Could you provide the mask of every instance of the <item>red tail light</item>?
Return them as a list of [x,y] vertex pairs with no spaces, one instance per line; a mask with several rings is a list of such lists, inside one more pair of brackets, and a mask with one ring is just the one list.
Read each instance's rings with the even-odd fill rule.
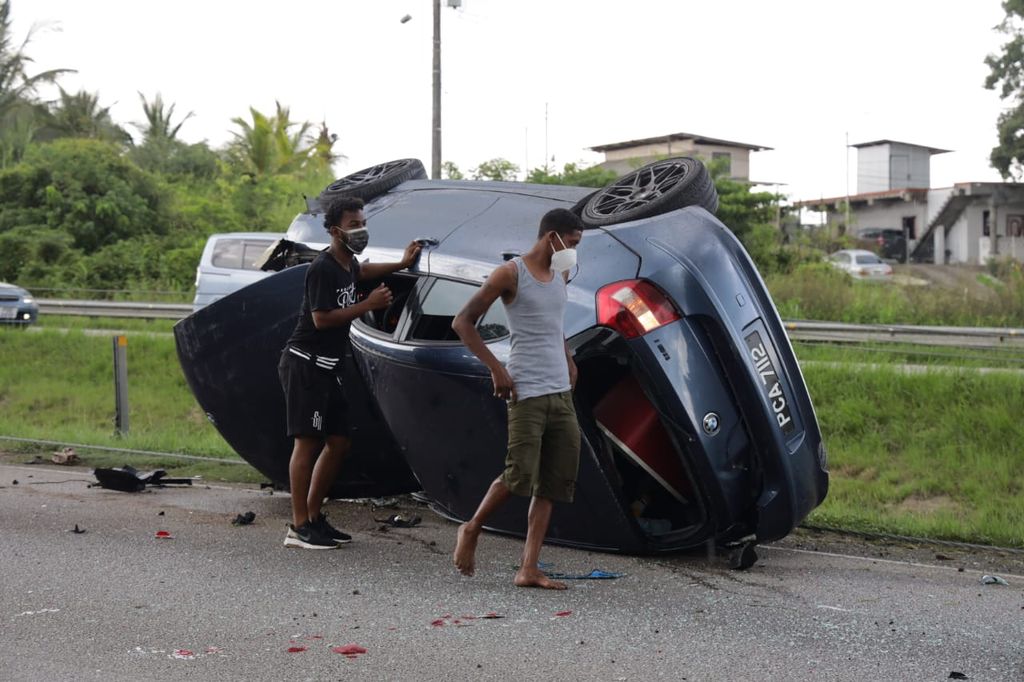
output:
[[644,280],[625,280],[604,286],[597,293],[597,312],[598,324],[612,328],[628,339],[635,338],[674,321],[681,319],[681,315],[670,299],[652,284]]

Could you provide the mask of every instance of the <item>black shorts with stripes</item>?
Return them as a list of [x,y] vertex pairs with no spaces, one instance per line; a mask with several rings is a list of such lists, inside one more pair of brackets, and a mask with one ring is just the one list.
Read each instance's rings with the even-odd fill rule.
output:
[[292,437],[303,436],[325,437],[331,435],[350,435],[349,410],[340,373],[319,368],[313,360],[303,358],[292,353],[286,348],[281,357],[278,367],[278,373],[285,396],[288,435]]

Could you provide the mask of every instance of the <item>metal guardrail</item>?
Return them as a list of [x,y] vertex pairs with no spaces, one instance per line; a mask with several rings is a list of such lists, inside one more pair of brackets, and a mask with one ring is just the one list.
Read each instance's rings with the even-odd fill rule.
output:
[[[791,339],[798,340],[862,343],[867,342],[898,342],[925,345],[968,346],[978,348],[1003,348],[1024,349],[1024,328],[957,327],[900,325],[859,324],[802,320],[788,320],[783,322]],[[54,299],[36,299],[41,314],[154,319],[181,319],[192,313],[192,304]]]

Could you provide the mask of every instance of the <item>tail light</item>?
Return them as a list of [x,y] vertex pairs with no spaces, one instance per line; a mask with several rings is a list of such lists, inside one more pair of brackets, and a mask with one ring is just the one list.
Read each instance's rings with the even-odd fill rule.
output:
[[597,312],[598,324],[612,328],[627,339],[635,338],[674,321],[681,319],[681,315],[671,300],[652,284],[644,280],[626,280],[606,285],[597,292]]

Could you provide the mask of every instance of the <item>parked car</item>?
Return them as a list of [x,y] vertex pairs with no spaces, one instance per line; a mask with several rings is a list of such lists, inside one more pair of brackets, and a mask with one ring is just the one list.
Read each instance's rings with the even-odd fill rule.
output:
[[902,263],[907,262],[907,241],[902,229],[878,228],[868,228],[857,231],[857,246],[862,249],[874,252],[882,258]]
[[[718,196],[702,163],[677,157],[642,167],[603,189],[517,183],[408,179],[420,162],[397,162],[402,174],[364,194],[371,239],[364,258],[394,262],[413,238],[426,245],[414,267],[384,279],[396,296],[390,307],[354,321],[345,375],[354,414],[353,451],[331,493],[348,497],[422,490],[441,514],[459,520],[468,518],[505,461],[507,404],[493,396],[489,371],[460,343],[450,326],[454,316],[498,264],[532,247],[540,217],[553,207],[576,209],[588,227],[578,247],[578,267],[571,275],[564,330],[580,371],[575,397],[583,438],[576,502],[556,507],[548,536],[551,542],[600,550],[632,552],[668,551],[714,542],[767,541],[785,536],[824,499],[828,486],[826,450],[807,389],[781,321],[758,272],[738,240],[714,215]],[[237,452],[272,480],[286,484],[290,442],[284,434],[284,399],[276,377],[277,358],[297,318],[307,265],[283,267],[316,252],[304,246],[292,251],[285,239],[267,262],[283,270],[195,313],[175,325],[178,353],[189,386],[214,425]],[[511,343],[503,307],[498,302],[478,324],[482,335],[498,359],[507,360]],[[490,519],[490,529],[524,536],[527,500],[517,498]],[[359,194],[366,183],[352,182],[346,193]]]
[[0,282],[0,324],[27,326],[35,322],[38,316],[38,306],[32,296],[27,290],[12,284]]
[[878,255],[870,251],[852,249],[837,251],[829,256],[829,262],[835,267],[845,272],[855,279],[877,281],[891,281],[893,274],[893,268],[881,260]]
[[196,292],[192,309],[198,310],[241,288],[266,277],[268,273],[259,269],[259,264],[265,251],[283,235],[274,233],[239,232],[214,234],[209,237],[202,253],[196,274],[195,286]]

